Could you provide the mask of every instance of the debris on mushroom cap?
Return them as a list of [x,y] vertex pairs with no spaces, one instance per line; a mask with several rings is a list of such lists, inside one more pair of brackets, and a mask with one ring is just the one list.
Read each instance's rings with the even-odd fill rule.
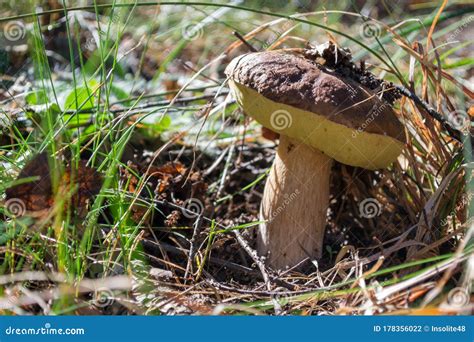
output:
[[[373,169],[384,167],[394,161],[401,151],[405,142],[405,133],[390,104],[382,99],[374,92],[352,79],[320,65],[313,60],[300,55],[276,51],[249,54],[235,58],[226,69],[226,73],[230,78],[230,84],[239,103],[245,112],[265,126],[280,133],[307,143],[345,164]],[[281,128],[275,124],[272,113],[282,111],[288,113],[286,121],[291,124]]]
[[347,77],[376,92],[383,90],[382,95],[383,99],[391,104],[402,97],[399,90],[395,88],[391,82],[378,78],[369,71],[365,69],[365,63],[361,61],[359,68],[352,60],[352,56],[351,51],[347,48],[340,48],[331,42],[327,42],[310,48],[303,51],[303,56],[314,61],[319,64],[320,67],[325,69],[329,68],[341,76]]
[[343,64],[347,64],[351,62],[352,56],[351,51],[347,48],[340,48],[331,42],[327,42],[308,49],[304,49],[303,55],[307,58],[314,60],[320,59],[322,61],[318,64],[330,66],[336,67],[335,66]]

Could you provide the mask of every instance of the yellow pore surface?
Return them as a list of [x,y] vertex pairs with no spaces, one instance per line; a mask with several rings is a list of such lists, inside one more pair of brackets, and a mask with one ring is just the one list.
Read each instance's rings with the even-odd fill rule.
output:
[[364,132],[362,128],[351,128],[334,122],[320,115],[267,99],[254,90],[231,80],[229,83],[239,104],[245,112],[264,126],[274,131],[298,140],[319,150],[334,159],[345,164],[373,170],[386,167],[396,160],[404,146],[401,142],[389,136]]

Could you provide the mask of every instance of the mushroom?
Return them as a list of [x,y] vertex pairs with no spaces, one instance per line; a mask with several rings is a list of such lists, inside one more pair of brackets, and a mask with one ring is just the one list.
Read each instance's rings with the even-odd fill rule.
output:
[[330,178],[333,161],[372,170],[388,167],[400,155],[405,143],[405,133],[391,106],[373,92],[359,83],[300,55],[276,51],[267,51],[243,55],[232,60],[225,71],[235,98],[243,111],[264,126],[280,134],[280,140],[275,159],[266,182],[260,212],[262,222],[259,226],[257,246],[259,254],[266,257],[266,263],[277,269],[294,266],[308,258],[321,259],[330,193]]

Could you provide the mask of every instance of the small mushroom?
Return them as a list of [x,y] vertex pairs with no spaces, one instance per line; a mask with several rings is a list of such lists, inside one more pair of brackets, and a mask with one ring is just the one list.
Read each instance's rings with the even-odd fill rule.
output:
[[276,156],[265,186],[260,213],[263,223],[259,225],[258,242],[258,254],[267,257],[267,264],[279,269],[296,265],[307,258],[320,259],[322,255],[324,234],[329,203],[331,168],[334,160],[345,164],[373,170],[387,167],[400,155],[405,143],[405,133],[390,104],[381,99],[374,93],[360,84],[300,55],[274,51],[245,54],[236,58],[225,68],[234,96],[244,112],[266,127],[280,134],[280,141]]

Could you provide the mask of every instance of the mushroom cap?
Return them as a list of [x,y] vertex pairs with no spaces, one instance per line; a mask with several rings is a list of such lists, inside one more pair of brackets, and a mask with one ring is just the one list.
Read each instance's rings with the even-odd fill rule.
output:
[[225,71],[229,78],[229,83],[239,104],[245,112],[266,127],[270,129],[298,140],[319,150],[336,160],[345,164],[372,169],[377,169],[385,167],[392,163],[402,151],[406,140],[404,128],[397,118],[390,104],[381,99],[374,93],[357,82],[328,70],[324,70],[314,62],[301,56],[275,51],[248,54],[234,58]]

